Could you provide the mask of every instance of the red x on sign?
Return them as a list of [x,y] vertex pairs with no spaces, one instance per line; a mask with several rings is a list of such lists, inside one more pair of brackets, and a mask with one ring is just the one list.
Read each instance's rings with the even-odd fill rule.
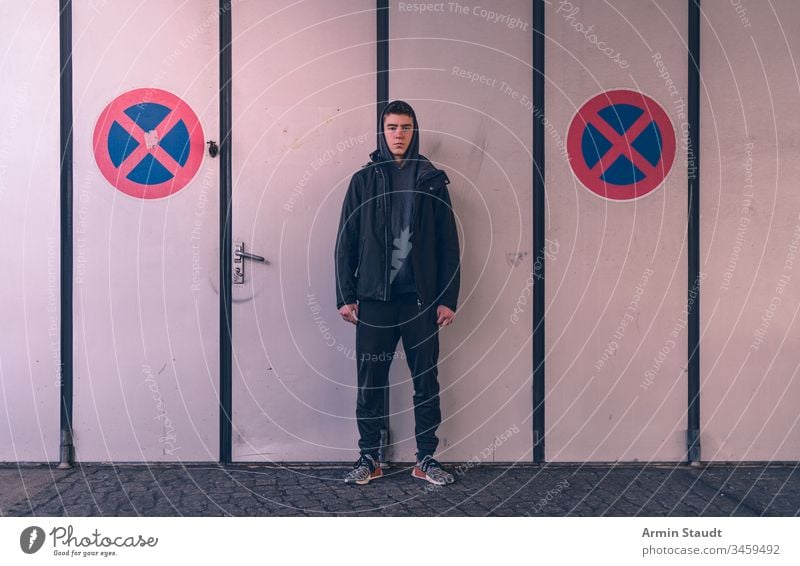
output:
[[588,189],[602,197],[614,200],[630,200],[646,195],[662,184],[672,167],[676,150],[675,132],[667,114],[658,103],[641,93],[627,90],[617,90],[601,93],[592,98],[579,109],[569,127],[567,145],[571,165],[576,176]]
[[111,184],[124,193],[139,198],[149,199],[162,198],[175,193],[187,185],[196,174],[202,161],[205,143],[202,128],[196,115],[183,100],[171,93],[158,89],[147,88],[129,91],[119,96],[109,103],[101,114],[95,127],[93,141],[95,159],[103,175]]

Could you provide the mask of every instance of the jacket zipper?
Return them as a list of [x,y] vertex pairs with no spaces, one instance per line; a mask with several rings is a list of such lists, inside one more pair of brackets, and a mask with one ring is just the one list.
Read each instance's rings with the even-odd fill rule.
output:
[[[441,171],[431,171],[419,178],[415,183],[415,205],[418,205],[417,199],[420,190],[424,189],[424,182],[441,174]],[[417,274],[414,274],[415,280],[415,284],[417,295],[418,312],[421,313],[423,304],[422,295],[419,288]],[[412,220],[412,225],[417,232],[415,224],[418,206],[415,206],[412,210],[413,217]]]
[[357,266],[355,270],[354,277],[358,278],[358,274],[360,270],[360,266],[362,262],[363,258],[364,250],[366,246],[365,242],[359,242],[360,248],[361,248],[359,254],[358,262]]
[[[419,191],[421,184],[417,183],[414,188],[413,202],[412,209],[411,227],[415,233],[419,233],[416,224],[420,202],[420,196]],[[418,312],[421,313],[422,307],[422,296],[419,285],[419,278],[416,268],[414,271],[414,283],[417,296]],[[412,249],[412,258],[411,256],[412,267],[414,263],[413,259],[419,254],[414,254]]]
[[383,210],[384,218],[385,238],[384,261],[385,265],[384,274],[384,300],[387,301],[390,299],[389,292],[389,272],[388,268],[390,261],[391,254],[389,251],[389,241],[388,224],[389,220],[388,213],[388,201],[386,189],[386,183],[383,170],[379,165],[378,169],[382,184],[382,196],[384,203]]

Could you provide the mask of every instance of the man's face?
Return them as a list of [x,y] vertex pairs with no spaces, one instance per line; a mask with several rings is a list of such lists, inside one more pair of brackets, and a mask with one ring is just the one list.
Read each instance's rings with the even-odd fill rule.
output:
[[402,158],[405,154],[413,138],[414,133],[413,126],[413,120],[411,116],[399,114],[387,114],[384,118],[384,130],[385,140],[390,151],[395,158]]

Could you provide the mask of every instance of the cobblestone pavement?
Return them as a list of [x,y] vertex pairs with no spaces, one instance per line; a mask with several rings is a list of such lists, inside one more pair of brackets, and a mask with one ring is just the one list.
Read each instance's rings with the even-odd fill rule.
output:
[[567,465],[447,466],[456,475],[457,483],[440,489],[411,478],[409,466],[395,465],[386,470],[387,476],[364,486],[345,485],[341,480],[347,466],[185,465],[115,465],[85,464],[64,472],[48,466],[19,466],[6,464],[0,467],[0,515],[7,516],[355,516],[800,516],[800,463],[777,465],[746,464],[714,465],[698,468],[681,465]]

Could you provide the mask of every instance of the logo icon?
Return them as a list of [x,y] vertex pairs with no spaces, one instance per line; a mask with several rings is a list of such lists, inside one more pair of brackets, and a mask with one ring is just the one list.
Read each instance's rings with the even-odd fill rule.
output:
[[22,551],[27,554],[33,554],[40,550],[45,541],[45,533],[43,529],[37,526],[32,526],[23,530],[23,531],[20,537],[20,546]]

